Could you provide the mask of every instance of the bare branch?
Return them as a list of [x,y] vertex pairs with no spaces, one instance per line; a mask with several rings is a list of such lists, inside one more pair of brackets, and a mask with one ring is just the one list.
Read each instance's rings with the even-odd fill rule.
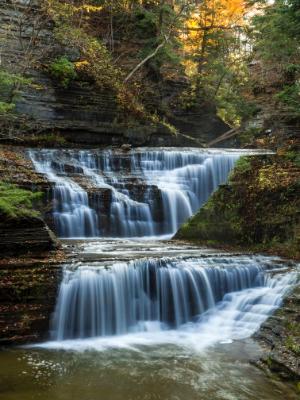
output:
[[168,42],[169,39],[170,38],[165,35],[164,41],[160,43],[152,53],[151,53],[146,57],[138,64],[135,67],[126,77],[124,80],[124,82],[126,82],[131,79],[131,78],[135,73],[137,71],[146,63],[152,58],[155,57],[159,50]]

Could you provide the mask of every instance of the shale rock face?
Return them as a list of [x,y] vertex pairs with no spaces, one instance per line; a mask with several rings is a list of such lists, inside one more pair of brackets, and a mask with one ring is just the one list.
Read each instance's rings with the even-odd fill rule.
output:
[[[20,217],[14,217],[1,213],[0,218],[0,345],[17,344],[32,342],[44,339],[48,336],[50,315],[54,310],[56,295],[60,280],[60,268],[58,264],[63,258],[63,254],[60,250],[56,250],[58,242],[53,233],[42,219],[34,216]],[[19,188],[47,193],[50,189],[50,185],[43,177],[35,172],[32,163],[25,156],[24,149],[1,146],[0,151],[0,181],[4,181],[15,185]],[[35,206],[40,208],[41,214],[45,213],[43,203]]]
[[60,279],[60,267],[50,260],[49,261],[49,254],[45,260],[35,259],[28,260],[24,259],[15,262],[2,260],[0,264],[0,345],[19,344],[44,340],[48,337],[50,317],[54,309]]
[[300,286],[298,286],[291,295],[287,297],[281,309],[279,310],[263,324],[258,332],[253,336],[266,348],[266,353],[262,358],[255,362],[259,367],[277,374],[283,379],[298,382],[300,378],[300,317],[299,313],[300,299]]
[[2,0],[0,8],[0,40],[4,43],[1,56],[3,67],[14,71],[17,65],[26,65],[30,59],[35,68],[28,66],[25,73],[34,83],[23,89],[22,96],[17,100],[16,110],[20,118],[19,126],[20,132],[24,132],[24,118],[29,132],[38,132],[42,134],[52,132],[59,132],[68,142],[95,145],[106,145],[130,143],[134,145],[169,146],[199,146],[225,132],[229,128],[216,115],[214,108],[201,102],[190,110],[183,110],[179,100],[182,93],[187,87],[185,81],[162,81],[158,83],[152,98],[145,99],[145,108],[159,113],[168,122],[178,129],[177,136],[167,124],[138,121],[134,116],[129,116],[118,107],[116,94],[112,90],[96,88],[91,81],[73,81],[68,88],[64,88],[50,76],[47,70],[47,65],[60,54],[66,53],[71,60],[76,61],[80,58],[75,49],[62,48],[56,40],[53,31],[54,26],[52,21],[43,16],[39,2],[16,0]]
[[28,217],[26,218],[7,219],[0,222],[0,243],[1,253],[4,254],[16,255],[21,254],[41,252],[55,249],[58,245],[57,240],[52,232],[41,218],[33,217]]

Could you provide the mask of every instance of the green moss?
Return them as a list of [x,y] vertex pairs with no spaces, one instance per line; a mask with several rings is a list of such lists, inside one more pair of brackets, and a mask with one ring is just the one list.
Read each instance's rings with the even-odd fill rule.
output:
[[251,164],[250,157],[244,156],[238,159],[235,165],[235,167],[233,173],[231,174],[231,178],[236,178],[237,174],[238,175],[244,174],[251,171]]
[[0,181],[0,214],[1,214],[9,218],[16,218],[26,216],[38,216],[40,213],[33,209],[33,202],[42,197],[42,193],[38,192],[34,193],[28,190],[20,189],[15,185]]
[[297,343],[295,338],[292,336],[288,336],[285,343],[286,347],[294,353],[298,355],[300,355],[300,347],[299,343]]
[[52,146],[62,146],[66,144],[67,142],[65,138],[61,136],[57,133],[48,133],[50,134],[45,134],[35,135],[30,138],[26,139],[29,144],[37,145]]

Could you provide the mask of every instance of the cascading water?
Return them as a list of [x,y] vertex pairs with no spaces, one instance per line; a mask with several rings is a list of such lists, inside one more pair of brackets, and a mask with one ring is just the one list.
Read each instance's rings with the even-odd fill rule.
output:
[[295,272],[271,275],[276,269],[283,267],[263,257],[255,258],[243,256],[234,257],[211,257],[196,259],[142,259],[126,263],[117,263],[109,267],[80,265],[74,270],[66,268],[61,286],[53,323],[52,335],[55,340],[78,339],[101,336],[121,335],[153,329],[157,332],[173,329],[185,330],[189,327],[201,334],[204,329],[213,329],[214,325],[217,331],[227,330],[228,336],[246,337],[253,333],[266,318],[279,306],[284,295],[297,278]]
[[225,182],[239,155],[235,152],[184,149],[180,150],[136,150],[128,153],[108,151],[42,150],[32,150],[28,153],[38,172],[45,174],[54,185],[53,194],[53,214],[57,233],[61,237],[133,237],[173,235],[182,223],[198,210],[220,184]]
[[[125,337],[140,334],[163,334],[164,339],[174,337],[174,332],[197,334],[196,341],[206,338],[230,339],[249,337],[280,304],[283,297],[297,279],[296,273],[287,271],[273,260],[263,257],[229,256],[201,257],[177,256],[152,259],[143,258],[109,263],[98,262],[91,265],[85,262],[66,268],[61,285],[52,324],[52,335],[55,345],[75,339]],[[172,149],[164,150],[139,149],[128,152],[82,150],[31,150],[29,154],[38,172],[45,174],[54,185],[52,196],[54,220],[58,234],[62,237],[157,237],[174,234],[180,225],[198,209],[221,183],[225,182],[240,152],[186,149],[181,151]],[[113,257],[121,256],[123,250],[118,249]],[[92,247],[98,246],[103,254],[103,247],[94,241]],[[273,274],[278,268],[283,271]]]
[[[169,235],[205,202],[219,184],[226,181],[229,171],[242,151],[182,150],[136,150],[128,153],[111,151],[35,150],[29,152],[38,172],[45,174],[53,185],[51,195],[53,215],[57,232],[61,237],[87,238],[86,240],[62,241],[71,260],[64,270],[50,330],[52,340],[1,354],[4,359],[1,378],[4,398],[20,399],[27,395],[31,398],[114,399],[228,399],[255,400],[259,389],[259,396],[267,400],[296,399],[291,388],[285,386],[280,389],[246,361],[262,356],[258,345],[252,340],[240,340],[250,337],[280,305],[283,299],[299,281],[299,270],[296,264],[271,257],[228,254],[190,244],[160,240],[162,235]],[[131,238],[127,239],[88,239],[92,237],[113,237]],[[137,241],[133,237],[148,236],[145,240]],[[54,351],[38,351],[39,347]],[[57,352],[60,348],[71,351]]]

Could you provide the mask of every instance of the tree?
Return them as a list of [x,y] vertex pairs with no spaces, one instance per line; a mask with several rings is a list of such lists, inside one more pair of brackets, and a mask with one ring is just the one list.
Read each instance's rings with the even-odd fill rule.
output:
[[238,125],[244,113],[248,111],[248,105],[243,100],[242,92],[247,84],[248,76],[247,63],[249,59],[249,52],[250,48],[247,36],[247,23],[246,16],[249,9],[242,0],[205,0],[199,4],[196,4],[190,16],[186,21],[184,34],[184,47],[186,54],[184,63],[187,71],[194,83],[194,96],[204,97],[217,105],[219,115],[228,123],[233,126]]
[[49,47],[43,39],[43,32],[47,27],[50,19],[40,9],[37,13],[36,1],[32,0],[28,0],[23,8],[18,0],[12,0],[9,4],[12,10],[3,28],[4,34],[0,43],[0,121],[1,139],[7,139],[16,138],[15,123],[18,119],[14,112],[17,99],[22,95],[22,91],[25,86],[34,85],[34,83],[30,76],[32,71],[44,57],[49,50]]
[[[275,2],[265,7],[262,15],[258,15],[253,18],[254,29],[253,33],[255,44],[254,50],[256,59],[261,60],[261,78],[263,84],[277,86],[273,98],[277,102],[282,114],[288,117],[300,117],[300,49],[299,45],[300,39],[300,0],[275,0]],[[267,82],[271,78],[273,82]]]

